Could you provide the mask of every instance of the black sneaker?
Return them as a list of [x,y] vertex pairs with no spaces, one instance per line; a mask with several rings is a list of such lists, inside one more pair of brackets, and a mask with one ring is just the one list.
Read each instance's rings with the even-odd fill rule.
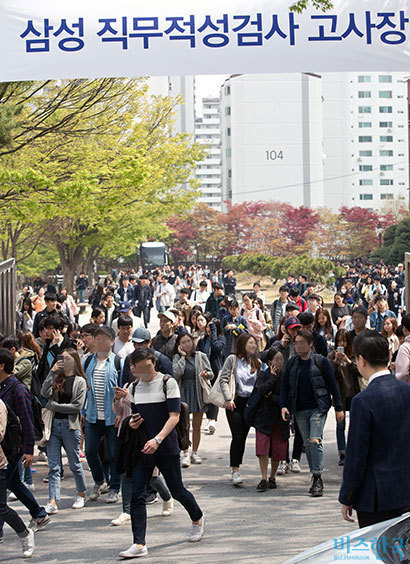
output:
[[258,492],[263,492],[268,490],[269,489],[269,485],[267,480],[262,479],[259,484],[258,484],[256,489],[257,489]]
[[322,475],[314,475],[313,478],[313,482],[311,488],[311,493],[312,497],[319,497],[323,496],[323,482],[321,476]]
[[345,454],[340,454],[339,459],[338,465],[340,466],[344,466]]
[[276,489],[277,487],[276,479],[271,477],[269,479],[269,489]]
[[148,494],[145,500],[145,504],[148,505],[155,503],[158,501],[158,494],[156,493],[150,493],[152,494]]

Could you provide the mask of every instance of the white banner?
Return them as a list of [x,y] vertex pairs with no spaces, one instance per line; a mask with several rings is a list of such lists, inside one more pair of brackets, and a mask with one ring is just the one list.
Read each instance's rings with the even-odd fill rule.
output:
[[326,14],[311,8],[302,14],[290,13],[291,0],[167,0],[49,0],[0,0],[0,81],[11,81],[84,77],[126,77],[153,75],[214,74],[326,71],[366,71],[377,70],[400,71],[410,70],[410,54],[408,43],[410,8],[406,0],[335,0],[333,9]]

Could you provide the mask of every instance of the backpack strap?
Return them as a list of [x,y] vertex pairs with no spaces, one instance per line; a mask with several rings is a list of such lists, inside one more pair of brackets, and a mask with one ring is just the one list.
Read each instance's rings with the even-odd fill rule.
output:
[[85,373],[90,363],[93,356],[94,355],[89,355],[85,361],[84,366],[84,371]]
[[324,371],[323,356],[319,354],[314,354],[314,361],[316,365],[319,369],[322,375],[323,375]]
[[121,359],[117,354],[114,359],[115,369],[116,367],[117,373],[117,382],[118,386],[120,386],[121,376]]
[[167,381],[169,380],[169,376],[168,375],[164,375],[163,380],[163,392],[165,396],[166,400],[167,398]]

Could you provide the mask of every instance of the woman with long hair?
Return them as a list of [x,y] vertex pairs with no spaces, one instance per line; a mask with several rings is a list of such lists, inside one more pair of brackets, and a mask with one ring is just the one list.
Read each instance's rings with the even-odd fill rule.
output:
[[192,452],[190,458],[188,450],[185,451],[182,462],[182,467],[189,467],[190,463],[197,464],[201,464],[201,459],[197,451],[199,447],[201,436],[201,426],[204,413],[207,411],[208,407],[203,401],[202,388],[200,378],[212,379],[213,375],[210,363],[206,354],[196,350],[194,339],[189,333],[182,333],[177,337],[175,348],[175,353],[173,357],[173,375],[180,388],[181,396],[181,400],[188,404],[190,413],[192,414]]
[[23,326],[24,330],[32,331],[34,323],[34,317],[36,313],[33,307],[32,300],[28,297],[22,301],[21,311],[23,318]]
[[381,333],[389,342],[390,363],[395,352],[399,349],[400,345],[399,339],[396,334],[398,327],[398,323],[396,319],[388,317],[386,317],[383,321]]
[[66,451],[70,468],[74,476],[77,492],[72,508],[79,509],[85,506],[87,488],[84,470],[80,458],[81,426],[81,411],[85,401],[87,386],[87,382],[78,353],[73,349],[66,349],[51,370],[42,387],[41,393],[48,401],[45,407],[52,412],[53,417],[50,435],[47,448],[49,471],[48,475],[49,493],[49,502],[46,507],[47,514],[54,514],[58,512],[57,503],[60,499],[61,451],[62,446]]
[[330,314],[328,310],[323,308],[316,311],[315,315],[314,324],[314,329],[321,335],[325,338],[327,342],[328,348],[333,347],[335,334],[336,334],[336,328],[333,324]]
[[221,390],[225,401],[224,406],[232,436],[230,448],[230,464],[232,471],[232,482],[234,486],[241,486],[243,482],[239,470],[242,463],[249,427],[244,418],[244,409],[254,387],[257,377],[262,365],[258,357],[258,344],[255,338],[248,333],[243,333],[238,337],[235,354],[230,354],[226,359],[220,375]]

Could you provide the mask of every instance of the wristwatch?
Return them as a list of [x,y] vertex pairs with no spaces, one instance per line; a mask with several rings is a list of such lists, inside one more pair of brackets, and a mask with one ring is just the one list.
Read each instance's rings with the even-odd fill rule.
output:
[[159,446],[160,444],[161,446],[162,440],[161,438],[157,436],[156,438],[155,436],[155,439]]

